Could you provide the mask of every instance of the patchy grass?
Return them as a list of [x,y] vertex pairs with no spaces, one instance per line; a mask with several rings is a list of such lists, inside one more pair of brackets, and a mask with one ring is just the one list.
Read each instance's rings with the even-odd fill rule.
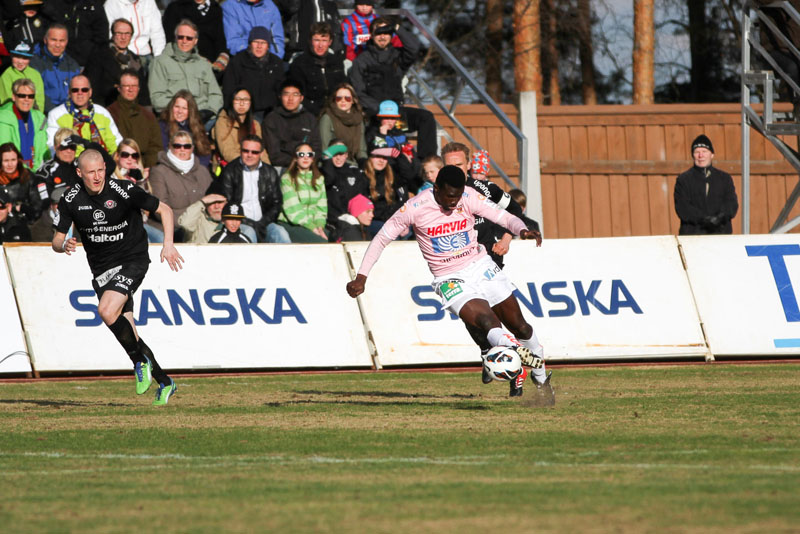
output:
[[167,407],[151,407],[152,393],[136,398],[131,380],[0,384],[0,480],[4,489],[0,517],[3,532],[128,531],[144,527],[187,532],[256,531],[327,532],[482,532],[500,529],[527,532],[800,532],[800,365],[715,365],[558,369],[553,377],[558,399],[555,408],[532,408],[530,386],[522,402],[506,398],[506,384],[481,385],[478,373],[393,373],[268,376],[229,376],[179,379],[179,391]]

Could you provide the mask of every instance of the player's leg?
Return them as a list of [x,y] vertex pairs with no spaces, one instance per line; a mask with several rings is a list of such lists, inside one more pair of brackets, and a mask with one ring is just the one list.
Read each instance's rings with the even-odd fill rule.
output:
[[[504,346],[524,350],[518,340],[508,331],[504,328],[499,319],[486,300],[475,298],[468,301],[460,308],[459,315],[467,326],[483,333],[491,346]],[[527,368],[523,366],[522,371],[515,379],[510,382],[510,396],[515,397],[522,395],[524,382],[528,375]],[[485,377],[483,383],[487,383]],[[485,370],[482,375],[486,376]]]
[[133,319],[133,307],[132,296],[110,289],[101,292],[98,307],[98,314],[114,335],[133,363],[137,394],[143,394],[148,390],[152,382],[152,374],[153,366],[146,356],[139,349],[139,342]]
[[522,345],[529,349],[536,357],[529,364],[532,368],[532,374],[537,384],[543,384],[547,379],[547,375],[544,362],[543,349],[533,328],[524,318],[516,298],[512,295],[507,298],[492,308],[502,323],[506,326]]

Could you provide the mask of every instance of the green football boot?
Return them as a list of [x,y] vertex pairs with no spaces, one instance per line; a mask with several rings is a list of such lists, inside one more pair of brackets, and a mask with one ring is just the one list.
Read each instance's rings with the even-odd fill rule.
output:
[[136,383],[136,393],[139,395],[143,394],[148,391],[152,383],[152,365],[149,359],[145,356],[146,363],[136,362],[134,367]]
[[155,399],[153,403],[154,406],[162,405],[166,405],[171,397],[177,390],[177,386],[171,378],[170,378],[169,384],[160,384],[156,392]]

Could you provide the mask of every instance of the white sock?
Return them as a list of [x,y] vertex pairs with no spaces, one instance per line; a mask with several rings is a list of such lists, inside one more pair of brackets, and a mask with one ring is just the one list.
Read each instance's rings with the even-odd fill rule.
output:
[[[543,348],[534,332],[531,338],[526,340],[524,339],[519,339],[519,342],[524,346],[531,350],[536,356],[543,358]],[[531,372],[535,380],[540,383],[544,382],[546,378],[546,372],[544,361],[544,359],[541,368],[532,368]]]
[[500,346],[515,347],[520,344],[513,335],[504,328],[500,327],[494,327],[487,334],[487,341],[493,346]]

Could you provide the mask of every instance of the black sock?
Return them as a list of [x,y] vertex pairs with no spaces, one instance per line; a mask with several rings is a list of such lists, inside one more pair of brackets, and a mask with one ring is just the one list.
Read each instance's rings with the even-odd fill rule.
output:
[[108,327],[134,363],[145,363],[145,358],[139,350],[135,334],[132,326],[128,320],[124,315],[120,315],[116,321]]
[[165,373],[156,360],[152,351],[146,344],[140,336],[138,343],[138,347],[140,352],[149,359],[152,365],[152,377],[160,384],[168,384],[170,380],[168,375]]

